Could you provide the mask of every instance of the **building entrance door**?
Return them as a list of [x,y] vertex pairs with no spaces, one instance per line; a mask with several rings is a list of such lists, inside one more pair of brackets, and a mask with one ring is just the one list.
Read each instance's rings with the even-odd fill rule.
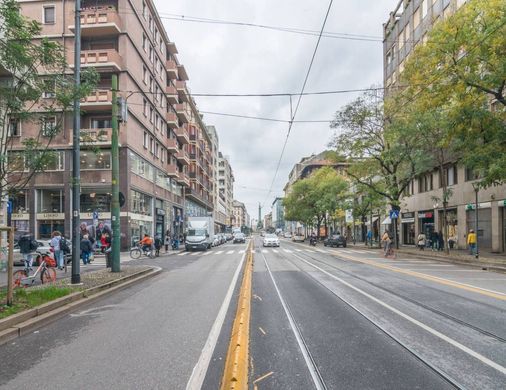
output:
[[[491,208],[484,209],[478,209],[478,229],[477,233],[479,250],[490,250],[492,247],[492,223]],[[466,213],[467,230],[466,235],[470,228],[474,230],[475,226],[475,210],[468,210]]]

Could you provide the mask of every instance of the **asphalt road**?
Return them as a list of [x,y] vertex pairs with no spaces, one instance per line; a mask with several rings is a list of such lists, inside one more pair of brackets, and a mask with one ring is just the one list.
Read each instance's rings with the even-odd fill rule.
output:
[[[193,252],[136,261],[161,266],[165,272],[144,283],[114,294],[31,334],[0,347],[0,389],[25,389],[35,387],[41,389],[185,389],[192,376],[192,383],[203,383],[214,351],[227,351],[228,337],[219,339],[226,345],[216,347],[226,315],[235,305],[225,302],[226,295],[233,299],[235,286],[232,282],[240,276],[239,270],[246,246],[227,244],[206,252]],[[215,375],[207,379],[208,383],[215,381],[209,388],[218,388],[221,375]]]
[[378,252],[349,248],[325,248],[319,245],[315,248],[282,240],[280,249],[262,248],[259,239],[256,246],[250,349],[252,363],[251,383],[259,389],[394,389],[403,388],[438,389],[453,388],[484,389],[504,389],[506,380],[506,275],[497,274],[433,261],[405,258],[393,260],[382,259]]

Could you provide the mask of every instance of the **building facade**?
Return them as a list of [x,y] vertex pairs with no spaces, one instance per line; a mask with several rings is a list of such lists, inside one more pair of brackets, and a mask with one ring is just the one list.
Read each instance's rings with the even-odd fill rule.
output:
[[226,203],[224,195],[220,195],[219,176],[218,177],[220,159],[219,144],[219,138],[215,126],[207,126],[208,132],[211,140],[211,144],[213,164],[212,163],[213,181],[214,185],[212,194],[213,198],[213,207],[214,211],[213,213],[215,224],[215,232],[224,232],[227,225],[227,218]]
[[248,222],[249,217],[245,206],[244,203],[240,202],[236,200],[233,200],[233,221],[232,226],[236,228],[241,228],[245,226],[248,226],[249,220]]
[[283,198],[278,197],[273,201],[272,206],[272,224],[275,229],[278,229],[285,230],[284,208],[283,205]]
[[[126,201],[121,210],[122,249],[128,248],[145,233],[161,235],[168,230],[178,233],[183,233],[185,216],[198,210],[212,211],[212,187],[210,141],[200,115],[186,85],[188,78],[185,68],[178,60],[176,45],[169,39],[152,0],[109,0],[101,1],[82,0],[81,68],[94,67],[100,74],[100,83],[95,91],[81,102],[81,221],[91,227],[100,222],[110,224],[111,172],[111,123],[112,107],[111,78],[113,74],[118,76],[119,90],[118,95],[127,101],[128,120],[119,125],[120,189]],[[45,172],[35,176],[26,190],[14,197],[13,223],[18,229],[33,232],[38,239],[49,238],[52,231],[59,230],[71,236],[71,195],[72,117],[64,116],[62,129],[52,143],[58,158]],[[41,23],[43,36],[59,42],[65,49],[71,75],[73,66],[74,38],[74,0],[19,2],[24,15]],[[42,127],[54,126],[56,117],[45,117],[41,114],[41,123],[18,123],[19,130],[13,144],[13,151],[22,148],[22,140],[39,133]],[[45,98],[52,99],[50,90]]]
[[219,194],[219,206],[221,210],[224,210],[226,217],[226,226],[232,226],[233,224],[234,209],[233,205],[234,199],[234,184],[235,180],[232,168],[228,157],[219,152],[218,161],[218,178],[217,182]]
[[[443,175],[438,169],[431,169],[411,182],[401,202],[400,229],[400,242],[407,245],[414,245],[418,234],[423,231],[429,238],[432,231],[443,232],[442,179],[446,176],[447,185],[452,194],[448,200],[447,209],[448,240],[449,244],[462,249],[466,248],[466,234],[471,229],[475,229],[476,195],[473,184],[477,182],[474,174],[456,160],[446,162]],[[405,62],[416,45],[424,44],[427,38],[427,34],[435,23],[453,13],[460,7],[465,5],[465,0],[401,0],[384,25],[384,84],[387,89],[396,85],[403,70]],[[478,237],[480,248],[486,251],[499,252],[506,252],[506,185],[478,190]]]

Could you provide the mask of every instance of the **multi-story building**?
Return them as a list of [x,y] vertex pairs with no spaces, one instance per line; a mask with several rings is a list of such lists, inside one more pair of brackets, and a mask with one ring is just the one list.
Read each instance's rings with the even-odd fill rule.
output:
[[244,203],[240,202],[236,200],[233,200],[233,211],[232,226],[235,227],[240,228],[250,225],[247,225],[248,221],[248,214],[245,206]]
[[211,141],[211,146],[213,162],[212,167],[214,181],[213,179],[214,186],[212,194],[213,198],[214,219],[216,227],[215,232],[224,232],[227,225],[227,215],[225,195],[220,193],[219,177],[218,177],[220,157],[219,146],[219,138],[215,126],[207,126]]
[[272,222],[272,212],[268,212],[264,217],[264,222],[263,220],[264,225],[263,229],[267,231],[273,229]]
[[[428,237],[434,230],[443,231],[443,200],[435,201],[436,198],[442,199],[442,181],[444,176],[452,194],[447,204],[448,208],[447,220],[449,227],[448,240],[460,248],[466,248],[466,233],[475,226],[475,191],[473,185],[476,181],[472,173],[456,159],[449,159],[444,168],[444,175],[435,167],[411,182],[401,203],[400,236],[402,244],[414,245],[418,232],[424,232]],[[453,13],[460,7],[465,5],[465,0],[404,0],[399,2],[384,26],[384,84],[387,89],[396,85],[403,70],[406,60],[417,45],[425,43],[429,31],[435,23]],[[501,185],[478,191],[478,241],[481,249],[496,252],[504,252],[506,248],[506,185]]]
[[219,197],[220,207],[225,207],[226,221],[226,226],[232,226],[233,224],[232,219],[234,211],[233,205],[234,197],[234,177],[230,162],[228,157],[219,152],[218,171],[218,181]]
[[[166,33],[152,0],[82,0],[81,67],[95,67],[101,77],[98,88],[81,102],[81,221],[91,226],[99,222],[110,223],[111,177],[111,119],[112,107],[111,78],[114,73],[119,79],[119,96],[127,100],[128,120],[120,125],[120,189],[126,200],[121,212],[122,248],[126,248],[145,233],[162,234],[167,230],[182,232],[185,211],[212,211],[212,187],[210,141],[200,115],[186,85],[188,78],[185,68],[178,60],[176,47]],[[19,229],[34,232],[38,239],[49,238],[52,230],[59,230],[71,236],[71,197],[72,117],[64,116],[63,129],[54,139],[52,145],[58,157],[42,174],[35,175],[27,189],[14,198],[13,222]],[[41,23],[43,36],[59,42],[63,45],[72,73],[74,46],[74,1],[60,0],[51,2],[35,1],[20,2],[22,14]],[[21,149],[23,139],[39,133],[41,126],[53,126],[56,118],[41,115],[41,124],[21,122],[12,149]],[[44,98],[52,99],[50,91]]]
[[285,228],[284,211],[283,202],[283,198],[280,197],[276,197],[272,204],[272,223],[274,228],[284,230]]

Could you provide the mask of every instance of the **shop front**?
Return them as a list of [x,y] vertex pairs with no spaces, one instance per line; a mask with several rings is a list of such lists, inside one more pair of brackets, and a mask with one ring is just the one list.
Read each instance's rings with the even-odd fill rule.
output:
[[[448,240],[448,245],[450,249],[457,248],[458,244],[458,219],[457,208],[447,209],[446,217],[448,229],[448,235],[447,242]],[[438,231],[443,233],[444,227],[443,220],[444,222],[444,214],[443,210],[439,210],[439,226]]]
[[65,198],[63,190],[49,189],[38,189],[36,192],[36,238],[41,239],[50,239],[53,231],[58,231],[63,234],[65,231],[65,214],[64,210]]
[[11,214],[11,224],[15,229],[15,235],[20,236],[24,234],[30,234],[32,233],[30,229],[30,214],[28,213],[15,213]]
[[172,230],[172,234],[174,234],[178,236],[184,233],[184,229],[183,224],[184,220],[183,213],[183,209],[175,206],[173,208],[173,217],[172,219],[173,223]]
[[58,231],[63,234],[65,226],[65,213],[37,213],[36,217],[37,221],[37,238],[46,240],[51,239],[51,236],[54,231]]
[[[477,233],[479,248],[481,250],[492,250],[492,211],[490,202],[479,203],[478,216],[478,226]],[[466,218],[467,230],[466,234],[471,229],[475,230],[475,205],[466,205]]]
[[155,211],[155,236],[157,236],[163,239],[163,238],[165,234],[165,223],[166,213],[164,209],[160,208],[156,208]]
[[431,237],[431,236],[435,229],[434,218],[434,213],[431,209],[430,211],[419,211],[418,214],[418,222],[419,232],[424,234],[427,238]]
[[153,237],[153,217],[151,216],[140,215],[129,213],[129,217],[130,235],[131,246],[133,246],[144,237],[145,233],[152,237]]
[[402,245],[415,245],[415,212],[406,212],[401,214],[402,234]]

